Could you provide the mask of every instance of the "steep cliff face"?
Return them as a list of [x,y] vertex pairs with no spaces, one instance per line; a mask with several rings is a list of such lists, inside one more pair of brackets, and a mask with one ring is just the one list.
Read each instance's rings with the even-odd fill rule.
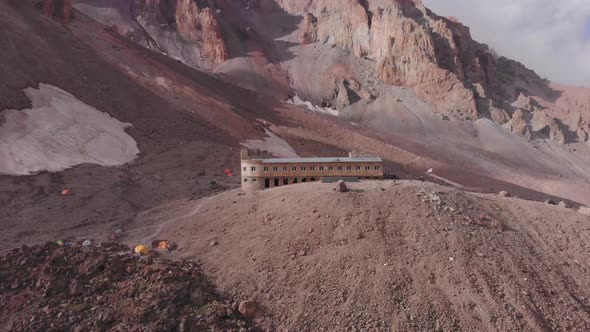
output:
[[493,72],[493,58],[487,48],[473,42],[468,29],[459,23],[432,14],[421,2],[404,0],[391,1],[375,0],[370,1],[350,0],[337,2],[329,1],[298,1],[278,0],[282,7],[295,15],[303,15],[304,19],[301,30],[301,41],[307,43],[314,37],[316,42],[327,43],[349,50],[358,57],[373,60],[377,77],[388,84],[412,87],[419,96],[434,103],[443,111],[458,110],[472,118],[476,118],[476,83],[480,89],[478,96],[485,97],[489,82],[488,72]]
[[[515,133],[530,138],[532,113],[538,111],[548,115],[554,137],[561,142],[564,125],[582,142],[588,141],[589,119],[584,115],[577,121],[570,120],[574,113],[590,113],[579,96],[563,98],[566,94],[518,62],[497,56],[489,47],[473,40],[469,29],[455,19],[438,16],[423,5],[420,0],[239,0],[125,0],[133,3],[136,19],[158,49],[190,65],[225,73],[230,67],[235,83],[269,94],[273,85],[284,85],[290,75],[292,94],[306,94],[310,100],[344,109],[359,101],[368,103],[380,93],[373,93],[373,79],[386,86],[402,86],[411,88],[415,94],[435,107],[439,113],[465,119],[487,117],[500,126],[511,122]],[[352,73],[354,68],[347,68],[347,75],[337,75],[329,68],[354,61],[337,59],[332,61],[302,55],[309,45],[326,51],[317,53],[326,55],[331,47],[343,50],[358,61],[368,64],[368,71]],[[79,2],[100,4],[104,7],[107,0],[85,0]],[[317,88],[301,90],[305,85]]]
[[[412,87],[416,94],[436,106],[441,112],[473,119],[484,116],[502,126],[511,120],[514,132],[529,139],[533,138],[531,130],[544,137],[551,138],[559,143],[576,142],[587,142],[590,111],[584,105],[590,93],[587,89],[570,93],[568,87],[556,88],[520,63],[498,56],[486,45],[473,40],[469,29],[452,17],[447,18],[438,16],[423,5],[420,0],[348,0],[339,2],[315,0],[300,1],[290,0],[276,0],[282,8],[293,15],[302,15],[304,19],[300,28],[300,42],[304,44],[315,42],[332,45],[351,51],[356,57],[372,60],[375,64],[375,76],[384,82],[392,85]],[[541,114],[546,118],[542,128],[532,129],[530,121],[534,112]],[[576,137],[566,138],[565,130],[571,131]],[[543,131],[548,131],[548,135],[541,135]]]
[[192,0],[178,0],[176,6],[176,26],[179,33],[185,40],[192,43],[201,45],[204,56],[213,60],[214,62],[219,63],[229,59],[228,51],[223,36],[220,25],[212,9],[205,3],[200,5],[196,2]]
[[221,19],[213,1],[196,0],[74,0],[74,6],[79,10],[98,21],[115,29],[122,35],[145,47],[163,52],[190,65],[210,70],[216,65],[228,60],[230,56],[220,21]]

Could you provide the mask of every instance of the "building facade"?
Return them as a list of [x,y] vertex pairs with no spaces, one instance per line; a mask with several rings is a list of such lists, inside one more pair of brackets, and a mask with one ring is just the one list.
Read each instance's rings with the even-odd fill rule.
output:
[[241,187],[246,190],[259,190],[293,184],[319,181],[327,177],[334,177],[368,179],[383,179],[383,162],[381,158],[369,156],[355,156],[351,153],[348,157],[318,158],[272,158],[266,152],[254,151],[243,149],[241,155]]

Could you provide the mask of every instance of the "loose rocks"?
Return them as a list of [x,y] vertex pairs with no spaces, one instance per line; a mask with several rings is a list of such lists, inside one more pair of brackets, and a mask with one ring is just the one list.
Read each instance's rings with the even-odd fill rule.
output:
[[241,301],[239,305],[238,309],[240,313],[246,317],[251,319],[255,317],[257,314],[258,310],[258,306],[256,302],[250,301]]
[[[232,306],[215,293],[215,287],[208,282],[196,263],[189,261],[170,261],[159,258],[152,253],[144,257],[133,255],[128,247],[112,243],[83,246],[81,242],[72,247],[59,247],[53,243],[31,247],[24,246],[0,255],[0,331],[64,331],[68,330],[89,331],[129,331],[138,330],[163,331],[237,331],[249,325]],[[244,303],[244,312],[250,316],[258,308],[251,303]],[[146,258],[154,261],[150,264]]]

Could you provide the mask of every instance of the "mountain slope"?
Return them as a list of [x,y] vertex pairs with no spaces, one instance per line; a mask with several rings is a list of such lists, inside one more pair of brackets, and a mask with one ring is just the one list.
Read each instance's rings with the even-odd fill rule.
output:
[[[479,119],[465,120],[472,110],[446,111],[444,98],[440,105],[421,96],[418,85],[398,86],[379,80],[371,43],[363,42],[366,30],[376,29],[379,5],[395,4],[387,15],[416,30],[413,22],[454,26],[411,1],[342,1],[343,8],[316,1],[185,1],[180,11],[176,1],[77,1],[90,16],[77,11],[68,25],[43,17],[40,1],[7,0],[0,2],[0,40],[8,46],[0,53],[0,135],[9,129],[4,114],[21,114],[33,105],[24,91],[48,84],[63,90],[84,104],[130,126],[125,131],[136,142],[140,153],[132,163],[116,166],[85,163],[54,173],[43,171],[25,176],[0,174],[0,250],[64,239],[79,243],[85,239],[126,242],[129,246],[164,238],[180,245],[171,258],[200,258],[203,270],[229,299],[252,299],[259,303],[255,326],[270,329],[317,330],[321,328],[388,330],[589,330],[587,217],[569,209],[495,195],[473,194],[464,191],[497,192],[504,189],[522,198],[539,201],[568,198],[579,203],[590,203],[588,155],[584,142],[568,143],[573,131],[561,129],[565,121],[552,123],[545,105],[523,95],[510,103],[520,105],[504,128],[498,125],[504,113],[491,111],[492,120],[475,104]],[[382,156],[385,170],[404,178],[440,179],[459,188],[452,189],[414,181],[380,181],[352,184],[350,193],[336,193],[329,184],[307,183],[247,194],[238,191],[239,177],[227,177],[226,168],[237,174],[241,144],[305,156],[340,156],[354,149]],[[7,306],[22,304],[20,295],[33,293],[40,307],[44,301],[67,301],[81,309],[75,296],[45,298],[35,287],[37,258],[73,255],[75,263],[86,252],[93,257],[96,248],[58,248],[49,246],[38,255],[25,248],[5,254],[2,259],[16,275],[2,276],[0,291]],[[566,117],[585,107],[586,90],[548,86],[564,92],[555,102]],[[429,47],[416,50],[416,57],[440,68],[433,71],[463,83],[449,96],[475,93],[456,72],[468,62],[457,63],[452,71],[427,56]],[[539,95],[547,86],[522,67],[511,64],[518,87],[539,85]],[[44,328],[53,318],[31,321],[30,305],[13,314],[25,326]],[[91,312],[75,321],[87,328],[109,315]],[[423,25],[411,40],[427,45],[430,31]],[[343,26],[355,33],[327,37],[330,25]],[[424,78],[420,68],[409,66],[402,73]],[[96,21],[124,14],[128,34],[119,21]],[[198,69],[187,65],[189,52],[201,61]],[[166,307],[174,300],[158,292],[158,303]],[[78,266],[67,264],[59,268],[79,276]],[[189,27],[184,38],[175,26],[181,21]],[[53,322],[66,325],[70,309]],[[112,272],[108,257],[106,271],[91,263],[96,273]],[[107,244],[95,255],[110,256]],[[468,98],[456,100],[458,106],[472,104]],[[55,161],[52,153],[45,153],[46,163]],[[351,15],[345,19],[338,12],[346,8]],[[221,35],[227,52],[218,47]],[[165,324],[157,315],[153,325]],[[45,134],[48,141],[61,133]],[[511,132],[533,137],[532,142]],[[145,261],[128,258],[139,266]],[[584,123],[583,115],[571,120]],[[186,12],[195,16],[178,18]],[[433,177],[424,174],[431,167]]]
[[155,211],[140,218],[133,227],[159,226],[129,234],[124,240],[132,243],[143,238],[174,238],[183,249],[177,257],[201,257],[203,268],[223,291],[248,297],[258,302],[264,310],[255,321],[262,326],[278,330],[319,330],[323,328],[340,330],[467,331],[479,330],[558,331],[562,330],[585,331],[590,327],[588,279],[587,217],[565,208],[492,195],[478,195],[419,182],[370,181],[361,183],[349,183],[350,192],[342,193],[332,190],[332,185],[318,183],[281,187],[257,193],[228,192],[197,202],[179,203],[175,208]]
[[[215,73],[257,93],[296,103],[302,100],[342,119],[366,126],[386,142],[453,169],[466,169],[473,173],[589,204],[590,145],[586,144],[590,130],[589,89],[560,86],[547,81],[521,64],[497,55],[487,46],[472,40],[469,29],[454,19],[437,16],[419,1],[348,0],[339,2],[315,0],[297,1],[281,0],[233,1],[137,1],[115,9],[109,1],[85,0],[76,2],[75,6],[98,21],[118,26],[119,19],[135,23],[135,29],[120,31],[125,36],[136,36],[128,31],[146,31],[145,38],[155,42],[138,41],[143,45],[193,66]],[[223,49],[223,57],[205,55],[212,49]],[[444,175],[459,183],[463,180],[450,172]],[[190,56],[184,56],[186,47],[191,48]],[[578,190],[580,182],[586,184]]]

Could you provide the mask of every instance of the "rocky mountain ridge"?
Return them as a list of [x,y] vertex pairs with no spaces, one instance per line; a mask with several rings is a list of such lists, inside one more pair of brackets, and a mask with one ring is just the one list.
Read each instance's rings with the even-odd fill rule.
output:
[[[486,45],[473,40],[469,29],[453,17],[447,18],[436,15],[419,0],[347,0],[338,2],[315,0],[251,0],[235,1],[213,0],[125,0],[115,4],[107,0],[78,0],[74,6],[101,22],[114,23],[124,35],[136,38],[141,29],[140,44],[157,49],[188,64],[212,71],[224,73],[230,68],[239,85],[245,71],[266,83],[262,86],[249,87],[262,93],[275,93],[267,86],[277,83],[285,86],[285,78],[291,82],[287,95],[299,94],[294,73],[308,64],[284,65],[293,57],[302,57],[297,50],[311,44],[343,50],[358,60],[369,63],[366,74],[385,86],[402,86],[411,88],[417,96],[430,103],[443,115],[474,120],[480,117],[486,117],[531,140],[534,133],[561,143],[588,142],[590,115],[583,107],[557,102],[564,93],[519,63],[499,56]],[[379,95],[371,82],[367,83],[357,74],[324,75],[326,89],[306,95],[310,101],[342,109],[360,100],[369,103]],[[124,28],[130,21],[134,22],[135,29]]]

